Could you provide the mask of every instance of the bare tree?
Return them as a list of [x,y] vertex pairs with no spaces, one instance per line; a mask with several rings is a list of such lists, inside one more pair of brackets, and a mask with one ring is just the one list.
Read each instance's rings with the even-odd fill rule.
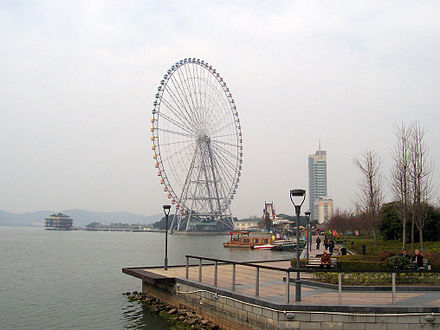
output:
[[[402,249],[406,249],[406,226],[409,216],[410,194],[410,167],[411,163],[410,156],[410,148],[411,136],[413,129],[413,125],[407,126],[403,122],[400,126],[396,126],[394,133],[397,139],[397,141],[393,153],[393,166],[391,170],[391,176],[390,181],[395,200],[399,203],[395,203],[397,212],[402,222]],[[411,242],[413,243],[414,239],[412,230]]]
[[379,210],[383,200],[383,181],[380,170],[381,165],[381,161],[379,156],[371,150],[367,150],[360,158],[355,160],[354,163],[361,173],[361,180],[356,203],[355,201],[356,206],[361,212],[365,214],[368,223],[373,233],[375,245],[377,245],[377,230],[380,223]]
[[[432,178],[433,164],[428,158],[429,152],[425,140],[425,130],[416,122],[413,126],[410,143],[410,175],[412,199],[412,220],[419,230],[420,240],[420,246],[422,251],[424,250],[423,233],[428,211],[428,203],[431,197],[432,187]],[[412,236],[413,234],[413,228],[412,229]]]

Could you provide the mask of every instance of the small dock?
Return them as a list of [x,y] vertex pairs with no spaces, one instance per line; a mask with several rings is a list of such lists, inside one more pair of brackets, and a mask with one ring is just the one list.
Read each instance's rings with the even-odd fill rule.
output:
[[[342,286],[334,288],[313,285],[312,276],[318,270],[292,269],[289,260],[240,262],[193,256],[187,256],[187,265],[172,266],[165,270],[161,267],[146,267],[124,268],[123,273],[142,279],[142,291],[177,307],[182,306],[189,308],[223,328],[236,329],[246,329],[305,328],[322,329],[330,327],[348,329],[390,328],[408,329],[434,325],[440,328],[440,291],[425,288],[390,286],[383,290],[368,291],[352,289],[345,291]],[[296,271],[301,271],[301,300],[296,302]]]

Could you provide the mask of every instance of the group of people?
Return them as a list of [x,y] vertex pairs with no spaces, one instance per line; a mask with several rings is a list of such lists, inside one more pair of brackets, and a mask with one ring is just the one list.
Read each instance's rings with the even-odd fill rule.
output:
[[[323,243],[325,250],[322,255],[321,257],[321,261],[320,268],[331,268],[331,256],[333,252],[335,246],[335,242],[332,240],[328,240],[328,239],[325,235]],[[316,249],[319,250],[321,242],[321,238],[318,236],[316,239]],[[328,249],[329,253],[326,253]]]
[[420,252],[417,248],[414,252],[414,254],[411,259],[411,257],[408,253],[406,249],[403,249],[401,255],[409,260],[414,264],[414,268],[417,270],[423,268],[424,268],[423,257],[420,253]]
[[[402,252],[402,256],[406,258],[412,262],[416,270],[423,269],[424,269],[425,266],[423,260],[423,256],[421,255],[419,250],[415,250],[414,255],[411,257],[408,253],[406,249],[405,248]],[[334,245],[334,241],[330,241],[329,243],[328,241],[330,254],[325,251],[323,253],[321,257],[321,261],[320,268],[331,268],[331,254],[333,250]],[[317,249],[319,249],[320,242],[320,238],[318,236],[317,241]],[[333,242],[333,246],[331,250],[330,249],[330,242]],[[324,239],[326,240],[327,238]],[[319,239],[319,244],[318,242]],[[325,245],[325,240],[324,242]],[[326,249],[327,251],[327,246]]]
[[[324,240],[324,246],[325,250],[329,250],[330,254],[332,254],[335,246],[335,242],[332,240],[329,241],[327,237],[325,235]],[[319,250],[320,248],[321,240],[319,236],[318,236],[316,240],[316,249]]]

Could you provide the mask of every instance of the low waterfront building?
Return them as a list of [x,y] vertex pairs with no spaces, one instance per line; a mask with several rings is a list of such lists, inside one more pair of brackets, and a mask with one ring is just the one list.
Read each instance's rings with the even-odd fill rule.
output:
[[44,219],[45,221],[45,229],[48,230],[73,230],[73,219],[69,217],[69,216],[62,213],[55,214],[55,213]]
[[237,230],[241,230],[245,231],[251,229],[258,228],[258,220],[255,216],[255,218],[245,219],[235,220],[234,223],[234,229]]

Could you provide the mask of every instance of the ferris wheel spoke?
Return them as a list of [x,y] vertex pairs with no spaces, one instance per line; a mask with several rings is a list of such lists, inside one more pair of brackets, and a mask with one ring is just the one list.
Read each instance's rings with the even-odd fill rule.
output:
[[177,80],[179,80],[179,73],[176,74],[178,75],[174,74],[170,79],[172,86],[173,84],[174,90],[172,87],[173,92],[175,92],[178,96],[179,102],[181,105],[184,118],[185,116],[186,121],[188,121],[190,126],[193,128],[194,126],[194,119],[192,115],[191,114],[191,104],[188,102],[187,97],[181,86],[183,84]]
[[219,116],[219,114],[217,114],[222,112],[217,110],[222,109],[223,109],[230,106],[228,105],[222,106],[221,104],[214,102],[215,103],[210,102],[209,108],[206,114],[214,118],[210,121],[212,130],[212,134],[214,134],[218,131],[220,131],[223,127],[227,127],[229,125],[222,124],[228,122],[232,122],[230,117],[224,116]]
[[175,120],[171,118],[167,115],[163,113],[161,113],[160,116],[161,117],[165,119],[176,126],[180,128],[189,134],[191,134],[193,133],[190,128],[187,127],[181,124]]
[[233,177],[229,172],[225,170],[225,168],[219,160],[220,159],[216,159],[215,161],[217,165],[218,171],[221,178],[221,184],[223,188],[223,191],[228,191],[228,188],[227,190],[226,185],[229,185],[233,181]]
[[[229,107],[229,103],[228,101],[224,90],[215,76],[211,74],[213,82],[213,86],[214,88],[210,91],[209,95],[210,97],[210,101],[209,105],[211,110],[214,110],[215,106],[217,106],[224,109],[228,109]],[[212,107],[212,102],[216,103],[216,105]],[[213,112],[213,114],[218,114],[217,112]]]
[[217,127],[213,133],[212,134],[214,135],[219,132],[222,131],[227,128],[231,126],[236,127],[235,123],[231,121],[230,121],[225,124],[226,125],[221,126],[217,126]]
[[177,121],[188,128],[189,130],[193,131],[194,125],[194,123],[190,120],[188,116],[187,116],[181,112],[179,112],[176,108],[172,107],[172,106],[168,100],[163,97],[162,99],[167,107],[174,116]]
[[180,72],[177,72],[177,75],[173,75],[171,78],[171,81],[178,95],[184,111],[185,111],[187,118],[191,119],[192,121],[192,125],[194,125],[194,119],[192,115],[192,111],[193,105],[191,105],[188,99],[187,94],[182,88],[184,84]]
[[183,147],[180,149],[176,151],[175,151],[168,156],[163,158],[161,156],[161,161],[164,162],[179,156],[179,155],[185,151],[186,151],[191,147],[195,148],[194,147],[194,143]]
[[201,114],[201,116],[206,123],[206,118],[207,102],[206,104],[207,92],[208,88],[211,89],[212,89],[212,83],[211,85],[210,75],[209,71],[206,70],[202,70],[203,74],[204,82],[203,86],[204,88],[201,96],[203,96],[202,104],[203,110]]
[[212,104],[214,99],[214,95],[217,99],[219,98],[221,94],[219,93],[218,88],[214,85],[215,81],[212,81],[216,78],[211,74],[210,75],[210,79],[212,82],[211,84],[211,88],[208,95],[209,95],[207,107],[206,105],[206,110],[205,116],[210,117],[207,115],[215,113],[214,110],[215,107]]
[[178,145],[179,144],[186,143],[190,143],[194,142],[194,139],[189,139],[187,140],[175,141],[173,142],[161,143],[161,146]]
[[206,102],[207,90],[208,88],[212,88],[212,85],[209,74],[210,75],[208,71],[200,67],[199,69],[200,73],[199,85],[200,101],[201,108],[200,111],[200,117],[205,123],[207,122],[206,111]]
[[211,142],[212,142],[225,145],[234,147],[235,148],[239,147],[237,145],[237,144],[230,143],[218,140],[211,138]]
[[222,179],[228,182],[228,184],[233,182],[234,180],[234,175],[229,172],[225,167],[224,163],[221,158],[217,158],[216,161],[218,165],[219,171],[221,174]]
[[186,110],[186,106],[184,101],[181,96],[175,84],[175,80],[174,76],[171,76],[170,81],[166,86],[164,90],[164,92],[171,94],[172,98],[177,107],[183,111]]
[[[178,92],[179,91],[174,91],[174,90],[169,83],[167,86],[166,92],[167,91],[170,97],[170,98],[176,106],[177,107],[172,106],[170,101],[168,101],[171,107],[177,111],[182,119],[186,121],[192,125],[191,121],[190,123],[191,116],[189,115],[185,105]],[[172,80],[172,84],[174,83]]]
[[[235,167],[234,164],[236,163],[230,160],[223,154],[218,150],[215,150],[215,152],[217,159],[221,161],[223,166],[224,164],[225,166],[229,167],[232,171],[235,171]],[[224,168],[226,167],[222,166],[222,168]]]
[[203,88],[206,84],[206,82],[204,78],[203,71],[201,66],[196,66],[198,79],[197,78],[198,86],[199,97],[200,111],[200,116],[204,108],[203,99]]
[[212,136],[211,137],[212,140],[216,140],[220,138],[231,137],[236,137],[236,134],[234,133],[231,133],[229,134],[216,135]]
[[[181,114],[175,107],[173,107],[169,101],[163,97],[161,99],[164,104],[174,115],[179,121],[183,126],[184,124],[187,128],[191,129],[192,125],[192,123],[188,121],[188,119]],[[186,121],[186,125],[185,123]]]
[[187,82],[186,82],[184,76],[183,78],[181,74],[178,70],[178,72],[171,76],[170,80],[172,85],[171,91],[175,92],[178,97],[179,102],[187,120],[191,120],[191,125],[194,125],[195,121],[193,114],[193,110],[194,106],[192,102],[188,98],[188,94],[183,87],[186,87]]
[[190,105],[191,113],[196,116],[195,121],[196,122],[198,121],[197,110],[197,104],[194,102],[191,91],[192,91],[189,80],[190,76],[188,76],[187,71],[188,73],[187,66],[189,65],[184,65],[183,68],[182,72],[179,72],[179,78],[181,83],[180,85],[185,87],[187,93],[183,93],[185,94],[189,107]]
[[234,159],[238,158],[237,157],[237,155],[228,150],[220,145],[215,145],[215,148],[227,155]]
[[195,79],[197,76],[194,71],[194,67],[197,65],[187,65],[186,67],[185,65],[185,70],[187,78],[191,98],[195,105],[194,111],[197,113],[197,117],[199,117],[198,114],[199,108],[200,110],[200,105],[197,99],[197,90],[196,86]]
[[181,136],[194,138],[196,136],[193,134],[189,134],[181,132],[179,132],[171,130],[161,128],[157,128],[158,131],[160,132],[173,134]]
[[[206,73],[206,80],[204,98],[204,103],[203,110],[204,108],[203,114],[203,118],[205,122],[209,122],[206,120],[209,118],[208,115],[210,108],[210,103],[212,98],[213,92],[216,87],[214,83],[213,82],[213,74],[205,69]],[[207,101],[207,99],[208,94],[210,96]]]
[[235,168],[231,168],[229,163],[225,162],[223,158],[219,158],[215,160],[218,164],[219,170],[222,174],[221,176],[226,183],[227,181],[228,186],[232,185],[233,182],[235,182],[236,173]]

